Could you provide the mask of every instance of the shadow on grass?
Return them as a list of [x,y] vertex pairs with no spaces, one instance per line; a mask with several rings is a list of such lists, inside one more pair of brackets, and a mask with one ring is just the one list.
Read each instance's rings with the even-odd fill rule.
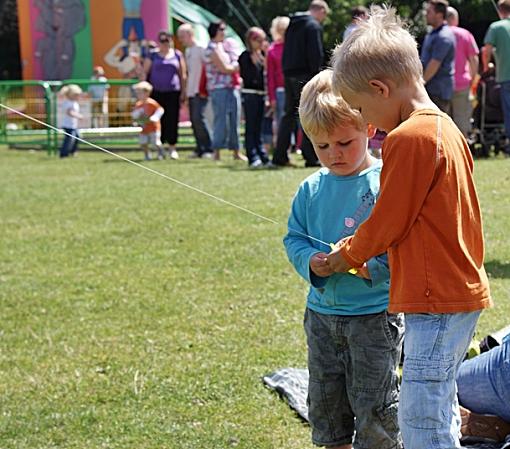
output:
[[493,278],[499,278],[501,279],[510,278],[510,263],[507,262],[503,263],[496,260],[492,260],[485,262],[485,268],[488,274]]

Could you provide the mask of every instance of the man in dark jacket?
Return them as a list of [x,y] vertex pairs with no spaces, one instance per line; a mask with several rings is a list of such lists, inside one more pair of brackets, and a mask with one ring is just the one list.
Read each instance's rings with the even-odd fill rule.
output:
[[[288,148],[290,144],[291,133],[295,130],[298,120],[298,107],[302,88],[313,76],[319,72],[324,63],[324,53],[322,39],[322,29],[321,25],[329,12],[328,4],[322,0],[313,0],[307,12],[299,12],[291,16],[290,23],[285,35],[285,41],[282,60],[282,66],[285,83],[285,113],[280,122],[276,147],[273,158],[273,164],[277,166],[284,166],[289,165]],[[311,143],[307,136],[303,134],[301,149],[307,167],[320,165]]]

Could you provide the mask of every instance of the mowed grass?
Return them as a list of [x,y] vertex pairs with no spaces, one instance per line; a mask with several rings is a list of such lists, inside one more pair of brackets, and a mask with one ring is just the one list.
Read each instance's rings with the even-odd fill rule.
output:
[[[221,163],[193,160],[150,162],[147,166],[199,189],[239,205],[279,223],[273,224],[104,154],[82,151],[76,159],[60,160],[40,153],[0,149],[1,242],[0,247],[0,448],[261,448],[311,448],[308,429],[278,396],[264,387],[260,377],[280,367],[306,367],[306,348],[302,324],[306,287],[287,261],[281,241],[292,196],[299,183],[312,169],[250,171],[225,152]],[[510,322],[510,248],[508,234],[510,227],[510,159],[476,160],[476,176],[485,222],[487,264],[496,306],[483,314],[476,336],[480,338]],[[139,153],[124,153],[128,157],[139,158]]]

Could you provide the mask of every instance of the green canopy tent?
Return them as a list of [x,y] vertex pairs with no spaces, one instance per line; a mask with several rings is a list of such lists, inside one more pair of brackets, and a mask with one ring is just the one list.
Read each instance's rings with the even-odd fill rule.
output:
[[[207,46],[209,39],[207,28],[211,22],[216,22],[220,20],[219,18],[204,8],[188,0],[169,0],[169,15],[173,20],[179,23],[189,23],[192,25],[195,32],[195,39],[198,44],[203,47]],[[244,50],[245,47],[243,41],[235,31],[227,24],[226,37],[235,40],[240,50]]]

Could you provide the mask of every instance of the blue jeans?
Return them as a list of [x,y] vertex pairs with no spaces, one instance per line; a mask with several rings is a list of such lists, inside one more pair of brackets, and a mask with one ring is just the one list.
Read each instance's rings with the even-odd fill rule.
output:
[[353,443],[354,432],[354,448],[389,449],[402,449],[402,443],[397,424],[398,392],[398,380],[396,370],[398,365],[404,329],[402,315],[391,315],[384,312],[374,314],[353,316],[325,315],[306,308],[304,324],[307,337],[309,381],[308,395],[309,418],[312,429],[312,440],[315,445],[333,446]]
[[236,89],[230,88],[221,88],[210,91],[210,95],[214,117],[213,124],[213,133],[212,150],[218,150],[226,147],[234,151],[239,149],[239,101],[239,93]]
[[196,142],[196,151],[199,156],[207,152],[211,152],[211,140],[209,130],[204,117],[204,110],[207,104],[207,99],[197,94],[193,97],[189,97],[188,100],[190,116],[193,132]]
[[502,345],[462,363],[457,377],[458,397],[461,405],[476,413],[496,415],[510,423],[510,338],[506,338]]
[[285,89],[277,89],[276,94],[276,117],[277,129],[280,124],[280,122],[285,112]]
[[480,311],[465,313],[441,314],[405,314],[406,330],[404,348],[405,355],[399,407],[399,423],[405,449],[447,449],[460,448],[459,436],[460,430],[460,414],[457,398],[456,375],[473,335]]
[[500,93],[502,110],[503,112],[504,122],[506,137],[510,140],[510,81],[505,81],[500,83],[501,88]]
[[257,160],[261,160],[264,164],[268,162],[268,156],[262,145],[261,133],[262,129],[262,122],[264,118],[264,96],[262,95],[248,93],[243,95],[243,99],[245,115],[245,145],[247,157],[250,164]]
[[74,155],[76,151],[78,142],[74,137],[79,137],[79,133],[77,129],[63,128],[63,130],[65,133],[63,141],[59,151],[61,158],[66,157],[70,155]]

